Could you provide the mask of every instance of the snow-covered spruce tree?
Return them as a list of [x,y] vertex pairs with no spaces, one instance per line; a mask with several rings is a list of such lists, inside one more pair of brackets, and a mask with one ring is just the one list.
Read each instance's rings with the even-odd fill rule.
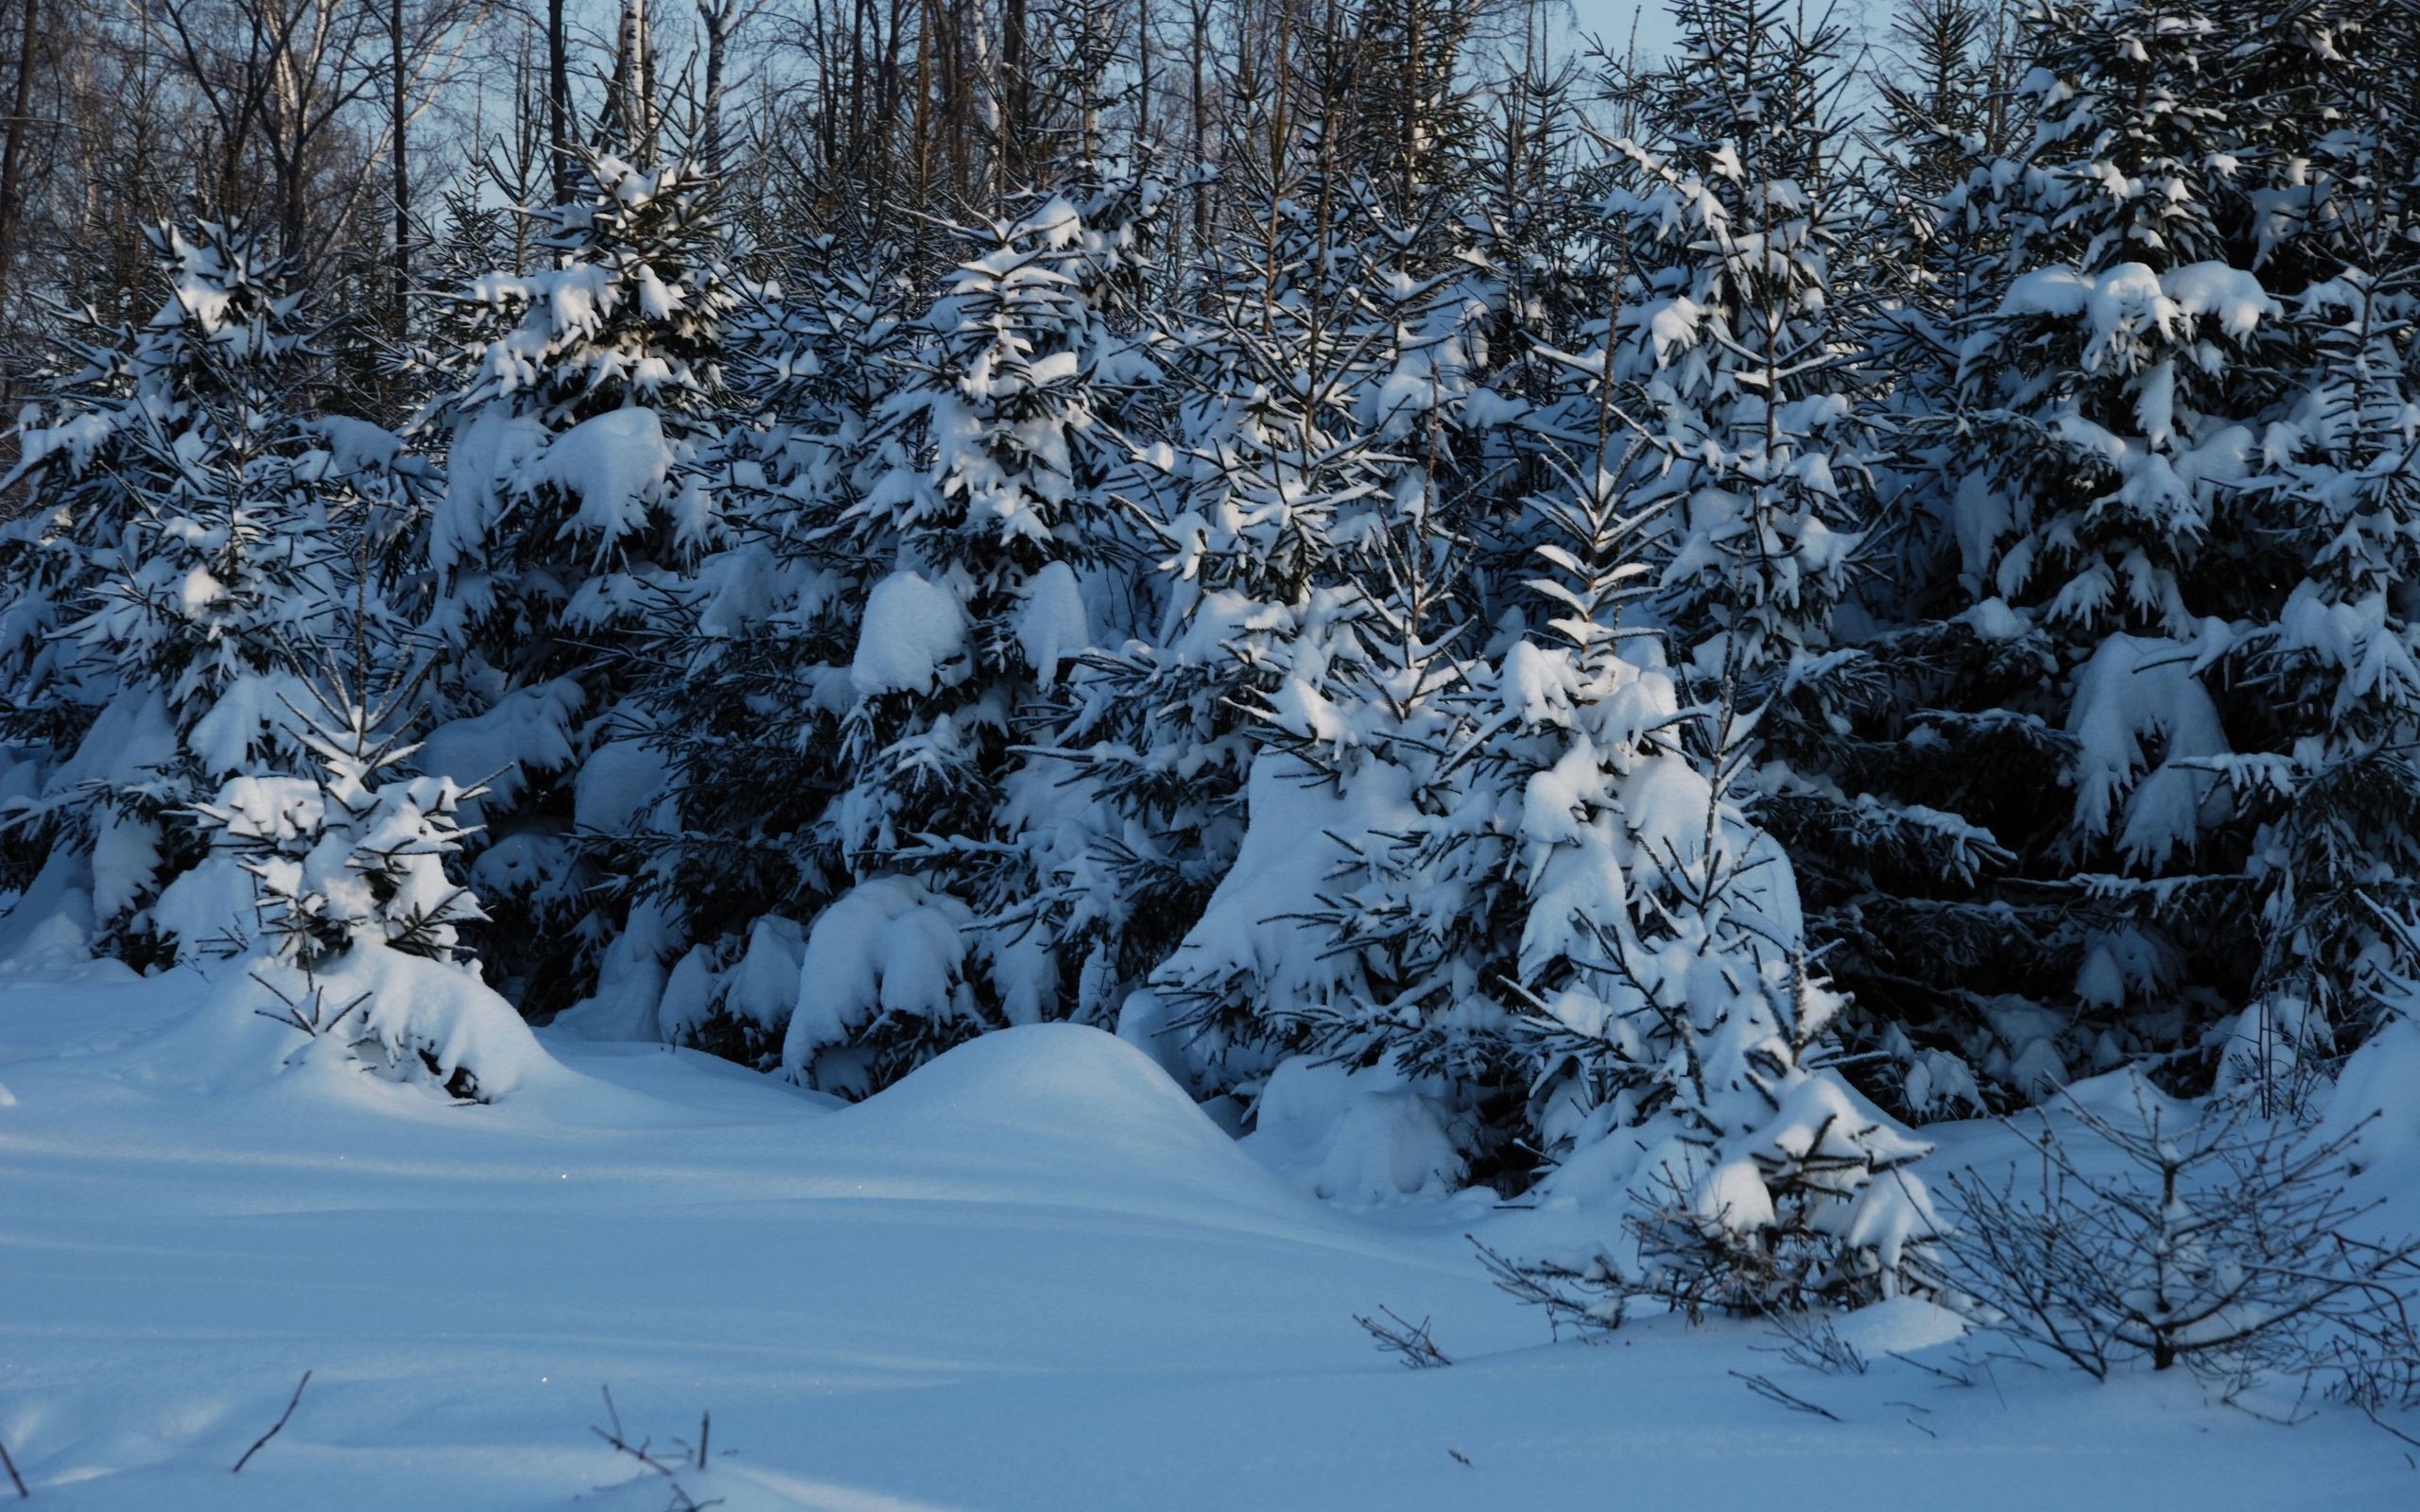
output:
[[134,455],[127,432],[144,404],[165,407],[172,363],[166,341],[130,328],[108,328],[88,312],[77,312],[73,333],[60,342],[63,367],[20,420],[13,436],[19,461],[6,481],[9,490],[21,490],[25,506],[0,528],[0,748],[8,765],[0,784],[0,856],[8,885],[22,889],[51,856],[55,840],[76,829],[73,812],[43,799],[49,772],[75,752],[94,720],[116,692],[110,664],[62,631],[80,615],[113,564],[135,507],[132,481],[126,472]]
[[1474,1157],[1491,1161],[1502,1143],[1505,1079],[1487,1038],[1501,1022],[1465,1014],[1457,962],[1439,959],[1427,932],[1460,902],[1405,863],[1399,837],[1452,804],[1460,719],[1448,696],[1466,675],[1466,632],[1453,594],[1459,569],[1441,532],[1417,517],[1391,520],[1381,443],[1350,435],[1319,437],[1331,461],[1351,458],[1369,475],[1341,497],[1290,490],[1289,508],[1365,517],[1352,576],[1309,588],[1302,599],[1228,622],[1224,648],[1268,682],[1245,689],[1253,714],[1237,853],[1182,941],[1121,1013],[1120,1033],[1148,1041],[1202,1090],[1237,1097],[1269,1133],[1278,1122],[1318,1115],[1326,1067],[1357,1068],[1385,1111],[1369,1128],[1376,1146],[1349,1143],[1322,1156],[1313,1183],[1331,1194],[1379,1200],[1466,1176]]
[[689,1043],[750,1063],[778,1057],[782,1032],[796,1003],[800,929],[850,883],[829,813],[847,774],[834,760],[856,693],[848,679],[869,586],[888,563],[867,557],[846,522],[885,471],[881,453],[868,441],[906,338],[907,286],[892,250],[825,237],[795,248],[779,283],[752,285],[729,327],[726,375],[735,421],[700,455],[719,498],[720,541],[631,635],[636,734],[619,748],[638,773],[660,761],[662,781],[648,780],[651,812],[591,846],[604,871],[631,880],[631,922],[610,951],[596,997],[580,1014],[601,1031]]
[[[2009,249],[2000,296],[1962,352],[1962,449],[1978,479],[1953,502],[1969,600],[1959,618],[1992,652],[1969,656],[1939,695],[1944,728],[2021,730],[2042,757],[1996,768],[1966,812],[2021,859],[2021,873],[1996,885],[2017,947],[1978,960],[1961,990],[1979,1012],[1966,1063],[2013,1094],[2153,1053],[2183,1085],[2199,1084],[2245,1040],[2292,1038],[2312,994],[2342,1000],[2376,934],[2360,924],[2314,928],[2294,896],[2305,884],[2349,902],[2356,876],[2382,882],[2410,845],[2399,821],[2352,838],[2344,804],[2363,782],[2399,782],[2400,758],[2362,766],[2408,686],[2375,653],[2397,634],[2382,615],[2397,566],[2359,542],[2360,455],[2381,455],[2378,409],[2358,427],[2319,419],[2360,407],[2323,373],[2361,343],[2327,328],[2360,321],[2360,299],[2325,292],[2345,256],[2321,249],[2334,213],[2298,230],[2298,208],[2363,198],[2329,164],[2359,134],[2340,134],[2325,106],[2273,80],[2349,78],[2359,64],[2327,26],[2225,26],[2196,7],[2128,2],[2091,9],[2042,6],[2027,22],[2036,130],[2023,159],[1996,169]],[[2238,1022],[2235,1011],[2256,996],[2278,1010]]]
[[1460,510],[1457,527],[1468,534],[1485,615],[1522,596],[1515,586],[1530,576],[1535,519],[1526,501],[1560,481],[1557,409],[1574,408],[1579,431],[1592,429],[1595,407],[1574,393],[1561,350],[1585,344],[1582,335],[1608,307],[1608,284],[1619,258],[1607,256],[1609,226],[1599,213],[1605,163],[1585,148],[1582,105],[1587,75],[1578,62],[1554,57],[1544,34],[1547,13],[1536,9],[1529,22],[1525,66],[1501,87],[1485,127],[1489,149],[1479,155],[1461,209],[1464,239],[1458,255],[1477,271],[1470,284],[1486,310],[1471,340],[1485,396],[1468,429],[1474,446],[1463,467],[1471,507]]
[[1871,177],[1870,232],[1885,248],[1870,266],[1875,285],[1860,303],[1873,360],[1889,378],[1883,407],[1899,444],[1882,461],[1876,582],[1859,603],[1887,623],[1909,624],[1964,606],[1956,581],[1963,564],[1954,532],[1955,498],[1973,472],[1960,446],[1958,367],[1962,345],[1996,304],[2007,242],[2001,207],[2008,186],[1997,172],[2022,142],[2011,8],[1992,0],[1912,0],[1893,18],[1887,60],[1876,72],[1877,118],[1865,132],[1880,160]]
[[[1098,870],[1124,901],[1110,991],[1150,974],[1192,927],[1236,855],[1245,827],[1245,792],[1254,758],[1254,711],[1283,677],[1296,640],[1351,613],[1337,530],[1357,531],[1379,483],[1372,442],[1354,415],[1340,328],[1308,312],[1305,299],[1233,267],[1204,318],[1171,329],[1165,343],[1182,396],[1167,447],[1153,455],[1162,475],[1137,500],[1163,553],[1152,584],[1158,622],[1090,654],[1070,680],[1076,706],[1061,735],[1063,758],[1082,770],[1113,819],[1098,845]],[[1202,1069],[1222,1057],[1228,1040],[1250,1031],[1222,1009],[1201,1023]],[[1249,993],[1222,1001],[1238,1015],[1253,1011]]]
[[[739,300],[715,180],[685,161],[642,165],[594,151],[581,154],[577,198],[534,214],[544,229],[534,267],[489,272],[445,296],[456,315],[429,324],[459,338],[422,355],[442,389],[415,423],[446,446],[447,494],[426,531],[427,564],[439,579],[431,630],[448,649],[436,693],[451,721],[431,732],[425,759],[464,781],[494,781],[480,808],[487,833],[473,869],[497,922],[492,959],[526,1011],[542,1014],[582,995],[610,919],[591,915],[574,838],[577,828],[612,830],[628,817],[626,753],[614,747],[631,671],[619,655],[631,629],[680,591],[681,575],[718,535],[714,501],[693,461],[720,427],[722,328]],[[617,769],[588,780],[586,766],[601,757]],[[583,786],[596,807],[582,815]]]
[[1084,227],[1083,255],[1067,267],[1094,324],[1086,368],[1088,424],[1073,460],[1090,558],[1080,572],[1084,615],[1060,625],[1056,669],[1042,668],[1020,722],[1025,739],[1003,790],[1010,822],[1022,837],[1017,868],[994,879],[984,926],[1011,940],[1025,936],[1056,955],[1061,1012],[1081,1022],[1108,1023],[1126,992],[1169,943],[1162,901],[1117,874],[1127,850],[1122,820],[1084,762],[1068,760],[1065,733],[1096,705],[1099,690],[1080,688],[1085,659],[1099,645],[1127,644],[1152,627],[1164,596],[1150,570],[1159,545],[1153,527],[1167,483],[1163,444],[1171,402],[1160,333],[1142,318],[1141,297],[1166,277],[1159,265],[1164,183],[1080,161],[1071,171]]
[[[1420,230],[1392,220],[1388,198],[1353,165],[1349,129],[1357,110],[1349,46],[1339,45],[1316,79],[1317,111],[1252,189],[1259,245],[1232,245],[1204,275],[1210,303],[1198,326],[1169,339],[1171,369],[1187,389],[1171,449],[1171,511],[1157,518],[1174,587],[1157,640],[1095,658],[1081,690],[1094,699],[1090,765],[1125,822],[1121,837],[1142,885],[1185,905],[1158,921],[1184,929],[1183,943],[1121,1012],[1122,1032],[1150,1042],[1201,1090],[1256,1100],[1273,1070],[1350,1042],[1361,1064],[1391,1062],[1434,1005],[1385,960],[1391,947],[1361,936],[1363,906],[1401,918],[1373,849],[1394,821],[1429,800],[1436,757],[1421,747],[1448,728],[1436,701],[1473,652],[1470,573],[1458,522],[1481,508],[1471,480],[1484,474],[1473,436],[1484,321],[1490,314],[1484,278],[1449,254],[1461,185],[1450,176],[1424,188]],[[1464,1158],[1433,1139],[1413,1170],[1378,1177],[1371,1192],[1425,1182]]]
[[[1824,1065],[1845,1001],[1810,970],[1786,859],[1737,810],[1730,783],[1746,761],[1728,709],[1685,711],[1633,748],[1627,771],[1608,774],[1586,746],[1530,782],[1523,839],[1534,879],[1532,911],[1522,937],[1525,966],[1558,963],[1570,984],[1540,1003],[1531,1041],[1541,1059],[1540,1129],[1563,1153],[1541,1190],[1582,1200],[1611,1193],[1607,1234],[1585,1253],[1542,1256],[1530,1264],[1489,1257],[1517,1292],[1612,1326],[1631,1299],[1651,1298],[1685,1313],[1785,1311],[1822,1301],[1853,1303],[1937,1284],[1928,1246],[1940,1228],[1923,1181],[1909,1168],[1928,1150]],[[1617,717],[1650,713],[1635,696],[1614,700]],[[1652,698],[1659,679],[1651,674],[1634,686]],[[1573,717],[1575,735],[1602,718]]]
[[1614,1307],[1644,1294],[1689,1310],[1769,1311],[1928,1284],[1923,1244],[1935,1228],[1923,1183],[1905,1168],[1926,1150],[1823,1066],[1844,1000],[1813,973],[1790,862],[1738,804],[1753,749],[1726,685],[1712,707],[1686,705],[1642,610],[1663,592],[1652,563],[1677,501],[1629,485],[1652,438],[1624,436],[1615,422],[1616,356],[1601,352],[1595,433],[1568,451],[1558,487],[1531,501],[1545,542],[1531,581],[1545,621],[1443,696],[1461,715],[1447,765],[1460,767],[1451,802],[1399,830],[1387,855],[1412,923],[1395,930],[1395,956],[1422,961],[1441,996],[1426,1039],[1449,1069],[1455,1044],[1485,1043],[1517,1074],[1519,1141],[1553,1162],[1545,1188],[1581,1202],[1608,1198],[1607,1233],[1593,1264],[1507,1262],[1506,1279],[1559,1297],[1598,1289]]
[[233,772],[285,769],[302,750],[283,697],[348,610],[388,643],[381,553],[416,500],[419,481],[389,434],[367,422],[310,412],[321,401],[322,361],[292,263],[238,229],[208,222],[154,229],[151,240],[168,297],[144,328],[83,349],[87,365],[61,395],[52,423],[28,433],[24,474],[41,505],[21,539],[47,581],[11,603],[35,637],[17,643],[27,677],[17,716],[53,719],[46,740],[76,739],[26,815],[78,853],[89,844],[93,911],[108,946],[142,958],[183,949],[241,920],[164,922],[144,911],[158,887],[199,859],[184,810]]
[[[1395,733],[1431,723],[1422,709],[1477,639],[1448,628],[1477,623],[1521,406],[1486,389],[1503,274],[1474,249],[1492,235],[1469,209],[1478,189],[1468,82],[1446,64],[1465,41],[1458,20],[1418,4],[1331,14],[1292,64],[1288,110],[1239,100],[1228,155],[1243,212],[1190,284],[1201,303],[1170,321],[1163,344],[1180,400],[1162,452],[1162,485],[1140,503],[1165,556],[1158,624],[1135,640],[1096,653],[1077,680],[1082,716],[1070,730],[1092,743],[1078,757],[1116,817],[1104,859],[1147,905],[1132,909],[1123,989],[1142,980],[1183,939],[1180,956],[1126,1001],[1124,1026],[1205,1091],[1235,1092],[1250,1103],[1270,1070],[1332,1032],[1349,1038],[1351,970],[1305,966],[1315,950],[1274,945],[1256,961],[1253,935],[1267,916],[1322,909],[1318,868],[1260,853],[1288,838],[1280,814],[1288,785],[1352,785],[1408,750]],[[1251,885],[1222,880],[1240,851],[1285,871],[1288,902],[1252,914]],[[1323,984],[1296,995],[1270,984],[1300,968]],[[1271,919],[1271,939],[1333,926],[1309,919]]]
[[325,667],[307,681],[298,679],[290,713],[310,754],[310,776],[235,776],[195,810],[212,859],[175,882],[161,905],[202,916],[245,902],[259,916],[255,941],[242,953],[244,971],[221,984],[213,1005],[302,1033],[307,1040],[302,1054],[337,1055],[388,1079],[426,1082],[459,1099],[484,1101],[510,1091],[540,1057],[513,1008],[482,984],[476,964],[460,946],[459,926],[485,919],[476,899],[445,869],[466,840],[459,810],[478,795],[441,777],[404,775],[415,749],[398,736],[418,703],[416,679],[387,679],[387,694],[373,709],[340,677]]
[[[1829,113],[1845,33],[1832,21],[1798,22],[1770,0],[1690,0],[1675,9],[1684,42],[1669,65],[1650,77],[1638,137],[1618,144],[1624,163],[1605,208],[1623,285],[1612,341],[1612,403],[1638,441],[1624,483],[1635,508],[1663,498],[1655,612],[1675,636],[1678,669],[1698,703],[1727,699],[1749,711],[1759,758],[1743,780],[1759,819],[1786,847],[1808,893],[1808,935],[1851,988],[1876,989],[1851,1029],[1894,1053],[1889,1070],[1906,1074],[1911,1052],[1890,1022],[1890,1004],[1927,934],[1938,936],[1953,899],[1998,851],[1989,833],[1945,807],[1912,800],[1898,774],[1910,729],[1903,696],[1924,650],[1856,600],[1854,576],[1881,515],[1876,490],[1888,421],[1863,330],[1873,269],[1857,246],[1873,241],[1847,169],[1848,129]],[[1581,418],[1603,363],[1585,353],[1569,365]]]
[[1830,26],[1801,32],[1769,0],[1685,0],[1673,10],[1684,39],[1672,64],[1651,77],[1644,136],[1617,145],[1628,167],[1605,209],[1628,237],[1627,362],[1652,411],[1631,419],[1651,442],[1636,487],[1645,498],[1670,493],[1664,608],[1693,676],[1754,682],[1831,644],[1830,611],[1845,593],[1847,559],[1863,525],[1865,476],[1875,450],[1865,411],[1871,379],[1856,370],[1830,265],[1843,251],[1851,226],[1836,157],[1846,144],[1821,113],[1843,34]]
[[1990,1057],[1993,968],[2025,958],[2057,924],[2057,910],[1995,891],[1991,882],[2014,861],[1994,829],[2009,798],[2056,785],[2064,749],[2058,731],[1998,708],[1994,692],[2038,676],[2044,658],[2025,641],[1994,637],[1964,617],[1980,546],[1960,531],[1962,501],[1980,496],[1985,475],[1958,381],[1961,352],[1999,300],[2006,264],[2010,151],[2029,118],[2012,85],[2023,65],[2011,42],[2013,9],[1961,0],[1919,0],[1897,14],[1883,62],[1874,65],[1876,118],[1857,135],[1871,150],[1854,179],[1816,184],[1809,208],[1831,205],[1830,248],[1859,244],[1860,256],[1826,260],[1822,325],[1831,343],[1829,378],[1856,403],[1867,450],[1855,494],[1862,519],[1844,594],[1826,618],[1831,649],[1794,666],[1762,725],[1798,780],[1758,814],[1788,845],[1807,891],[1810,935],[1854,1002],[1838,1029],[1862,1058],[1858,1083],[1895,1109],[1918,1118],[1977,1109],[2006,1085],[1976,1064]]
[[172,891],[224,887],[231,875],[251,877],[261,921],[259,953],[308,970],[367,944],[448,964],[463,959],[458,926],[485,919],[472,892],[447,878],[443,862],[462,849],[461,804],[479,796],[443,777],[404,777],[401,769],[419,747],[402,743],[391,729],[416,691],[406,682],[373,709],[325,670],[296,690],[311,701],[289,710],[316,769],[308,776],[231,777],[211,800],[196,806],[217,863],[181,877]]
[[2269,1092],[2294,1061],[2342,1047],[2336,1036],[2373,1024],[2380,988],[2419,970],[2407,934],[2383,922],[2411,913],[2419,864],[2420,634],[2409,613],[2420,509],[2420,391],[2411,320],[2420,313],[2420,249],[2411,239],[2420,199],[2403,156],[2420,122],[2406,76],[2418,17],[2366,6],[2325,3],[2285,8],[2221,4],[2212,21],[2227,34],[2259,35],[2261,46],[2233,48],[2221,63],[2238,136],[2231,147],[2250,225],[2231,227],[2235,261],[2251,265],[2278,308],[2266,322],[2265,384],[2275,384],[2252,477],[2232,492],[2225,600],[2210,605],[2234,624],[2234,646],[2211,677],[2235,753],[2214,761],[2245,834],[2244,869],[2259,908],[2259,954],[2239,1017],[2217,1055],[2222,1083],[2251,1075]]
[[1085,219],[1114,207],[1054,196],[965,233],[971,253],[924,317],[868,439],[882,466],[837,530],[873,576],[861,603],[838,755],[843,782],[825,820],[853,888],[813,929],[782,1059],[792,1075],[827,1090],[862,1095],[981,1028],[1063,1013],[1071,983],[1049,920],[1028,907],[1043,868],[1034,848],[1051,843],[1053,782],[1031,782],[1016,751],[1041,698],[1091,643],[1090,624],[1124,528],[1100,483],[1114,442],[1097,427],[1118,389],[1148,380],[1096,302],[1126,249]]
[[1102,918],[1115,947],[1085,964],[1080,1001],[1116,1005],[1180,941],[1234,859],[1242,830],[1242,794],[1252,757],[1250,704],[1273,681],[1272,645],[1291,633],[1294,607],[1326,572],[1332,491],[1365,486],[1351,451],[1326,455],[1318,438],[1344,391],[1300,381],[1331,362],[1334,327],[1308,320],[1294,281],[1302,266],[1297,207],[1277,201],[1248,159],[1249,194],[1269,232],[1260,257],[1226,241],[1203,249],[1186,281],[1194,299],[1152,312],[1151,343],[1167,365],[1163,418],[1130,439],[1136,455],[1115,496],[1139,524],[1146,550],[1128,626],[1098,627],[1096,645],[1067,673],[1067,706],[1055,732],[1054,757],[1079,771],[1103,815],[1090,862],[1060,885],[1080,884],[1061,906]]

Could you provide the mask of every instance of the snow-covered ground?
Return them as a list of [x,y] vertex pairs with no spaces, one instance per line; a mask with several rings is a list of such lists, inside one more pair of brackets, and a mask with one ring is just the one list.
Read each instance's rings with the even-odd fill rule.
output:
[[[1637,1322],[1606,1344],[1549,1343],[1544,1319],[1493,1290],[1461,1235],[1516,1236],[1545,1216],[1453,1201],[1357,1215],[1319,1203],[1252,1160],[1138,1053],[1095,1030],[1042,1025],[979,1040],[861,1106],[841,1109],[696,1054],[541,1036],[567,1070],[494,1107],[465,1107],[362,1075],[297,1074],[242,1091],[197,1085],[175,1065],[173,1023],[200,999],[194,976],[0,984],[0,1435],[43,1508],[663,1508],[674,1490],[592,1437],[607,1383],[632,1435],[689,1438],[711,1410],[711,1467],[681,1488],[731,1508],[969,1509],[2197,1507],[2420,1506],[2420,1472],[2394,1439],[2342,1411],[2289,1430],[2206,1401],[2190,1381],[2132,1377],[2110,1384],[2005,1364],[1965,1389],[1886,1355],[1945,1362],[1945,1315],[1917,1303],[1887,1304],[1842,1326],[1877,1362],[1866,1376],[1820,1375],[1782,1360],[1760,1326]],[[1452,1367],[1413,1372],[1372,1349],[1351,1315],[1383,1305],[1433,1325]],[[1754,1396],[1737,1375],[1757,1375],[1838,1415],[1837,1424]],[[234,1477],[228,1469],[278,1417],[304,1369],[314,1372],[289,1423]],[[1991,1142],[1972,1129],[1950,1142],[1971,1159]]]

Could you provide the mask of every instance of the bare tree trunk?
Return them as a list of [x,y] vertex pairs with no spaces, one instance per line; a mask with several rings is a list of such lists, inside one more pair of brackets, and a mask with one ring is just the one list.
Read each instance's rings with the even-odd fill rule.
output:
[[555,203],[566,204],[571,197],[570,94],[568,80],[568,48],[564,0],[547,0],[547,126]]
[[636,163],[652,166],[659,156],[658,112],[651,22],[647,0],[627,0],[631,18],[629,124]]
[[15,236],[20,218],[26,142],[29,127],[31,87],[38,35],[38,0],[22,0],[17,69],[4,146],[0,146],[0,320],[6,318],[8,288],[13,269]]
[[[1210,0],[1191,0],[1192,41],[1190,63],[1190,107],[1194,168],[1204,167],[1209,161],[1209,132],[1205,72],[1209,44]],[[1197,249],[1208,246],[1210,204],[1208,187],[1197,181],[1193,197],[1194,237]]]
[[1152,43],[1153,31],[1150,0],[1137,0],[1136,45],[1138,92],[1132,137],[1133,157],[1137,163],[1143,160],[1154,140],[1152,113],[1154,77]]
[[1028,141],[1030,129],[1027,52],[1028,27],[1026,0],[1003,0],[998,74],[999,110],[996,147],[999,181],[1003,191],[1020,188],[1028,164]]
[[407,149],[407,129],[410,112],[407,85],[404,0],[389,0],[391,185],[393,201],[392,259],[393,334],[398,340],[405,338],[411,277],[410,186]]
[[[724,146],[721,123],[727,47],[736,14],[736,0],[699,0],[698,11],[705,38],[700,131],[701,154],[707,172],[719,176],[723,167]],[[819,4],[819,33],[821,28]],[[827,129],[826,144],[831,140]]]

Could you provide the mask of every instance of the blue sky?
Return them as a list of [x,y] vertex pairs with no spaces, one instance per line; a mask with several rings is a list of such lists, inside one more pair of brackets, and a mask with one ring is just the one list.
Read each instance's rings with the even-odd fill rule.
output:
[[[1592,34],[1616,46],[1623,45],[1635,20],[1641,52],[1651,52],[1669,43],[1674,34],[1668,0],[1564,0],[1573,28],[1582,35]],[[1854,30],[1862,23],[1872,34],[1879,36],[1893,9],[1892,0],[1836,0],[1837,19]],[[1806,0],[1810,18],[1822,10],[1824,0]]]
[[1643,6],[1636,0],[1571,0],[1570,9],[1577,31],[1597,36],[1610,45],[1619,47],[1630,35],[1634,20],[1642,51],[1651,51],[1671,39],[1672,28],[1668,7],[1663,0],[1648,0]]

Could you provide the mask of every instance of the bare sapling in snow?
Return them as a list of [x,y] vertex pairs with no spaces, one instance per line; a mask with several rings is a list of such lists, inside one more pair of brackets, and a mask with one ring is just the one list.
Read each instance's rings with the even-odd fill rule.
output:
[[2349,1161],[2360,1126],[2329,1136],[2259,1120],[2249,1099],[2216,1100],[2196,1110],[2180,1110],[2136,1078],[2130,1113],[2100,1110],[2069,1093],[2059,1111],[2074,1119],[2083,1137],[2072,1140],[2048,1122],[2020,1132],[2040,1158],[2037,1173],[2010,1172],[1996,1182],[1975,1173],[1953,1175],[1947,1184],[1959,1226],[1945,1242],[1954,1282],[1991,1328],[2102,1379],[2138,1360],[2160,1371],[2182,1366],[2234,1397],[2265,1377],[2282,1376],[2372,1409],[2420,1401],[2420,1338],[2409,1308],[2420,1273],[2420,1241],[2364,1237],[2377,1204],[2351,1194]]
[[1795,1412],[1817,1417],[1835,1423],[1842,1420],[1837,1414],[1820,1404],[1788,1391],[1766,1376],[1734,1370],[1729,1372],[1731,1377],[1741,1382],[1753,1394]]

